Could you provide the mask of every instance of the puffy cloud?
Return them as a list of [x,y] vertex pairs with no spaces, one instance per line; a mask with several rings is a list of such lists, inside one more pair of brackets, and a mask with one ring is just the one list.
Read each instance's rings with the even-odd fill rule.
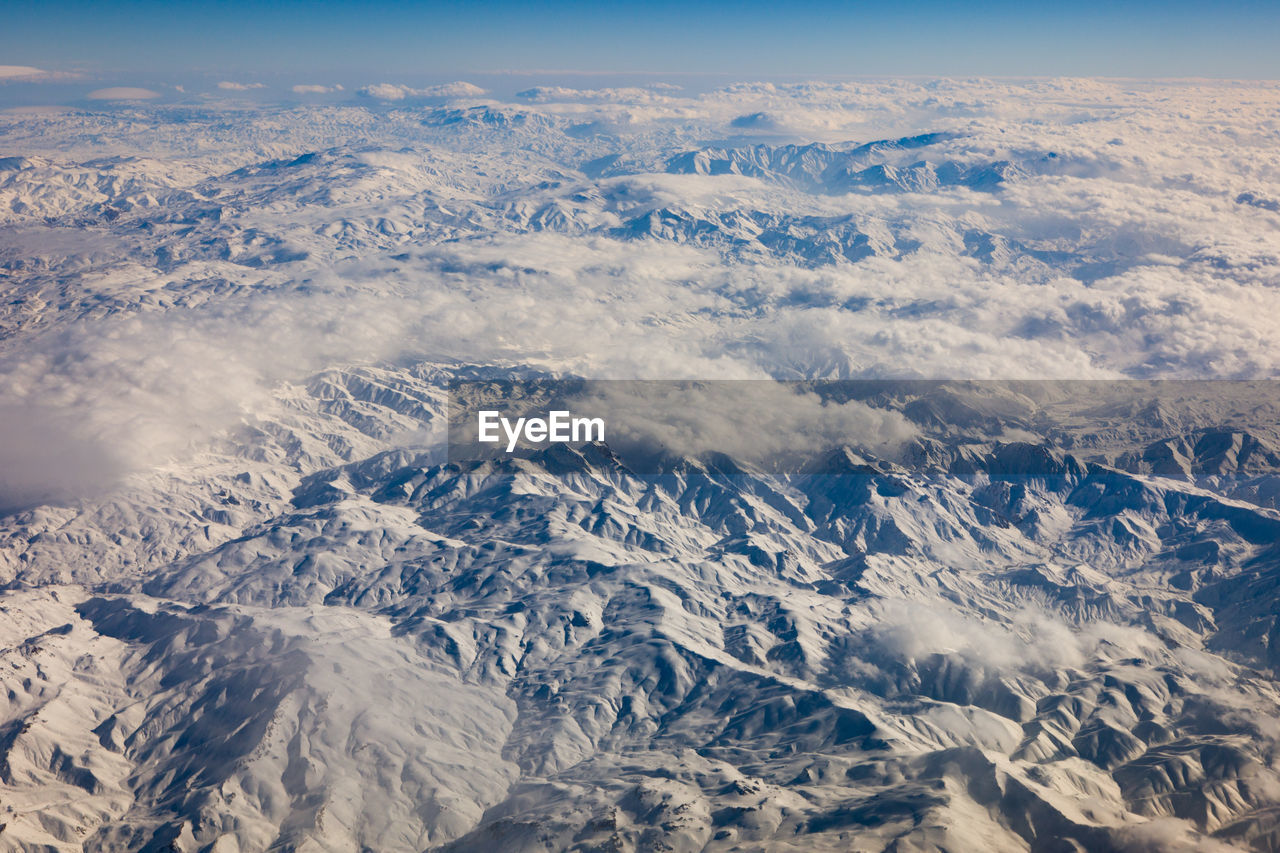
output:
[[385,101],[402,100],[409,95],[416,92],[410,87],[392,84],[385,83],[369,85],[359,88],[358,93],[365,96]]
[[242,83],[230,81],[222,81],[217,84],[218,89],[234,91],[246,91],[266,88],[265,84],[259,82],[251,83]]
[[142,87],[108,87],[95,90],[89,93],[87,97],[94,100],[146,100],[160,97],[160,93]]
[[478,97],[487,94],[487,90],[483,88],[465,81],[456,81],[451,83],[428,87],[417,90],[417,95],[433,97]]
[[[871,634],[882,648],[896,658],[914,660],[935,654],[942,654],[996,669],[1056,669],[1081,666],[1093,652],[1098,638],[1078,636],[1071,628],[1047,613],[1030,610],[1022,612],[1012,625],[977,619],[950,605],[890,600],[884,603]],[[1132,629],[1110,626],[1116,630],[1140,634]]]
[[773,130],[779,127],[778,123],[765,112],[756,112],[736,117],[730,122],[730,126],[736,129],[751,130]]
[[297,94],[325,94],[344,90],[341,85],[336,85],[330,86],[314,84],[299,84],[291,87],[292,91]]
[[44,500],[67,500],[91,494],[120,474],[150,469],[192,451],[213,436],[246,418],[275,411],[274,390],[282,381],[297,379],[328,364],[375,361],[401,352],[400,341],[414,336],[416,315],[408,315],[404,324],[390,324],[399,310],[375,298],[354,297],[344,310],[333,294],[265,294],[175,316],[156,314],[88,323],[28,338],[29,348],[0,357],[0,467],[0,508],[13,508]]

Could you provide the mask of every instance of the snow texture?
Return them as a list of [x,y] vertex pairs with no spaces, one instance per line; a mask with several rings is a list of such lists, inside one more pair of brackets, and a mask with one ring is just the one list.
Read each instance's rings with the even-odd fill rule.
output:
[[[172,105],[145,89],[101,89],[83,110],[0,112],[0,742],[0,847],[25,850],[342,851],[387,850],[1271,850],[1279,848],[1280,395],[1269,382],[1280,365],[1280,90],[1271,84],[944,80],[730,86],[697,96],[669,87],[526,89],[508,103],[465,81],[424,90],[386,81],[357,92],[300,83],[326,103],[277,106],[244,100],[242,81],[205,103]],[[510,378],[1038,381],[901,383],[835,408],[781,387],[745,402],[711,382],[697,399],[613,400],[637,424],[626,440],[665,446],[660,467],[641,472],[605,445],[561,446],[502,459],[449,462],[446,444],[450,384]]]

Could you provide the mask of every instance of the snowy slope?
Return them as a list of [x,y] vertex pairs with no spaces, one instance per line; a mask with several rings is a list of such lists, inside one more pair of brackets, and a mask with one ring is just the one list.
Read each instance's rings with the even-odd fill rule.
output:
[[[1116,385],[1117,378],[1267,379],[1275,374],[1280,250],[1273,86],[1048,82],[732,85],[716,92],[530,90],[512,104],[464,95],[448,106],[151,106],[0,118],[0,674],[0,842],[26,850],[1140,850],[1280,848],[1276,620],[1280,572],[1280,397],[1269,383]],[[643,469],[620,446],[561,447],[508,459],[449,462],[444,445],[448,385],[457,379],[546,376],[799,380],[926,377],[1100,380],[1096,383],[904,384],[866,393],[873,412],[813,444],[787,398],[749,416],[744,437],[699,434]]]

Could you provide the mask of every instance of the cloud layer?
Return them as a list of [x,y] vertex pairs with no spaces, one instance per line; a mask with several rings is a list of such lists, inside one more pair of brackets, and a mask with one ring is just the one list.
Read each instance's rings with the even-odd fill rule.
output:
[[[50,418],[102,439],[114,470],[148,466],[205,439],[315,370],[370,360],[449,359],[613,378],[1036,377],[1254,377],[1275,375],[1280,356],[1271,318],[1280,313],[1280,218],[1255,200],[1280,198],[1272,141],[1280,92],[1267,85],[942,81],[734,86],[700,94],[665,88],[534,88],[515,100],[385,111],[357,105],[258,108],[231,116],[216,109],[169,124],[164,113],[6,117],[0,130],[23,155],[0,170],[1,259],[19,294],[4,310],[0,371],[14,446],[25,445]],[[361,91],[377,101],[482,96],[483,89],[460,83],[422,89],[385,83]],[[151,90],[116,87],[92,93],[109,101],[156,97]],[[674,416],[663,441],[681,441]]]

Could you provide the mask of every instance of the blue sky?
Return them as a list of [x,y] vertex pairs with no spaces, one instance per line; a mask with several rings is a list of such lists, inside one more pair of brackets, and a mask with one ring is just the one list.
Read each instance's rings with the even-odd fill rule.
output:
[[795,75],[1182,76],[1280,78],[1280,3],[1100,3],[927,2],[887,3],[634,2],[456,3],[234,2],[33,2],[8,0],[0,33],[0,64],[96,72],[288,74],[306,73],[363,74],[562,70],[644,73],[693,73],[743,76]]

